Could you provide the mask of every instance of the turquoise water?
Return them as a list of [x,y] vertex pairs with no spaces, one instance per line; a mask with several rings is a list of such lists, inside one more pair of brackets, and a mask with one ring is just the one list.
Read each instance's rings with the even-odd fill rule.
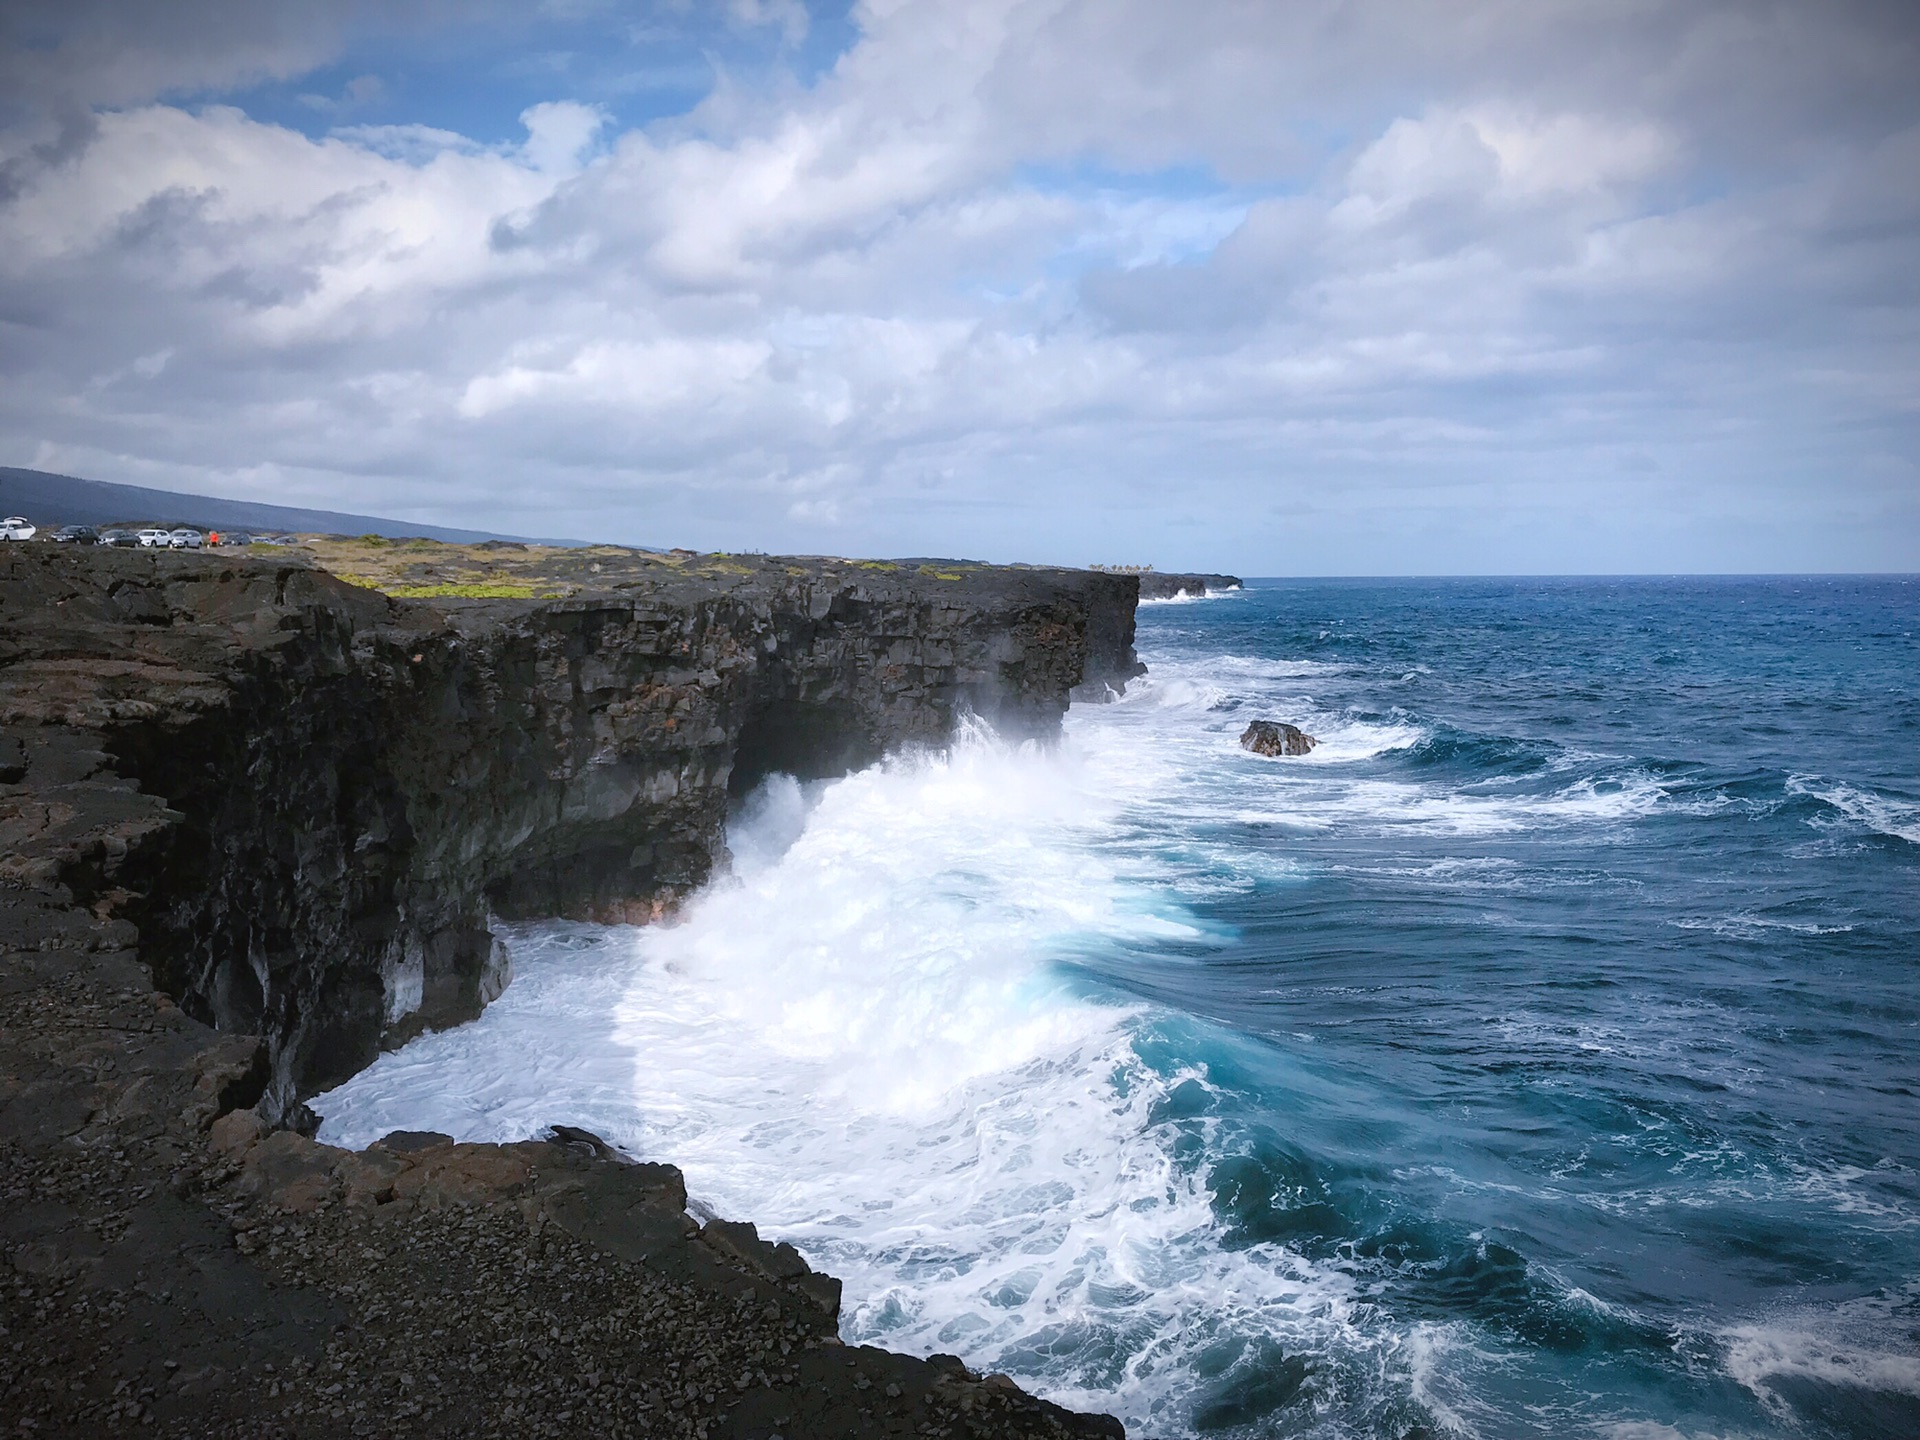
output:
[[[904,757],[837,783],[771,782],[735,823],[736,871],[672,927],[527,926],[513,936],[520,978],[474,1026],[421,1039],[318,1102],[328,1138],[356,1144],[403,1125],[510,1139],[568,1120],[686,1169],[695,1197],[787,1237],[847,1281],[847,1337],[963,1356],[1065,1401],[1120,1413],[1137,1436],[1910,1436],[1920,1430],[1920,583],[1912,579],[1278,582],[1202,602],[1143,607],[1139,646],[1152,671],[1117,704],[1076,708],[1057,747],[1009,746],[977,726],[946,755]],[[1236,745],[1252,717],[1294,721],[1323,742],[1302,760],[1260,760]]]

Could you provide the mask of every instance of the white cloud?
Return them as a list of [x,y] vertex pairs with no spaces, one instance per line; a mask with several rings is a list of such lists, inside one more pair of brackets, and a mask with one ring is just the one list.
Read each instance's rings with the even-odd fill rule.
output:
[[[9,450],[83,472],[458,520],[485,506],[496,527],[722,545],[1097,558],[1103,551],[1259,570],[1433,568],[1435,526],[1452,535],[1460,569],[1920,562],[1913,456],[1920,303],[1912,268],[1920,114],[1884,82],[1906,30],[1854,11],[1815,25],[1706,5],[1689,20],[1612,4],[1202,6],[1014,0],[959,6],[875,0],[855,12],[863,37],[815,86],[721,87],[687,117],[609,136],[609,111],[563,97],[524,110],[525,142],[493,146],[421,124],[342,128],[315,140],[223,107],[142,103],[94,114],[86,143],[52,156],[35,121],[0,134],[16,195],[0,209],[0,325],[9,357],[0,436]],[[1677,518],[1736,537],[1689,563]],[[752,5],[735,19],[805,35],[791,7]],[[1743,118],[1786,105],[1763,122],[1793,142],[1757,146]],[[1535,519],[1507,524],[1519,493]],[[124,78],[87,93],[135,94]]]
[[565,101],[540,103],[525,110],[519,118],[529,134],[521,153],[534,170],[550,174],[567,174],[577,170],[609,119],[601,108]]

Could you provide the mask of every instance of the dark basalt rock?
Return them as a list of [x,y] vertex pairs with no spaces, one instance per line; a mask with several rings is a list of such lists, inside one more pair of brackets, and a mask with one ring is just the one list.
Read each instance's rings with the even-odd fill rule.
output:
[[1133,578],[1072,571],[881,566],[751,556],[697,573],[599,562],[598,591],[575,589],[563,599],[398,601],[342,582],[299,559],[17,546],[0,557],[0,731],[70,726],[156,802],[150,827],[79,882],[137,923],[159,986],[199,1020],[266,1039],[270,1058],[263,1110],[274,1121],[420,1031],[470,1020],[510,979],[510,960],[489,931],[489,916],[655,919],[722,865],[728,800],[778,769],[809,777],[841,773],[902,745],[943,743],[968,711],[1017,736],[1053,734],[1076,686],[1120,686],[1139,669],[1132,650]]
[[0,1298],[0,1385],[9,1420],[40,1436],[614,1435],[856,1437],[901,1433],[1120,1436],[1116,1421],[1064,1412],[997,1378],[837,1341],[838,1284],[745,1225],[692,1219],[679,1171],[622,1157],[587,1132],[563,1127],[517,1145],[462,1145],[433,1132],[397,1133],[356,1154],[301,1134],[302,1099],[422,1028],[474,1015],[507,978],[488,914],[654,915],[725,861],[722,827],[732,777],[788,765],[823,774],[901,743],[939,743],[968,708],[1017,733],[1048,733],[1084,678],[1132,674],[1132,579],[1054,571],[982,571],[956,582],[814,561],[757,561],[729,574],[631,585],[559,599],[402,604],[289,559],[21,546],[0,551],[0,1254],[12,1271]]
[[1139,575],[1141,600],[1172,599],[1183,595],[1201,598],[1211,591],[1222,591],[1242,588],[1241,578],[1229,575],[1200,573],[1186,574],[1148,571]]
[[1317,739],[1289,723],[1255,719],[1241,735],[1241,746],[1258,755],[1273,757],[1306,755],[1318,744]]

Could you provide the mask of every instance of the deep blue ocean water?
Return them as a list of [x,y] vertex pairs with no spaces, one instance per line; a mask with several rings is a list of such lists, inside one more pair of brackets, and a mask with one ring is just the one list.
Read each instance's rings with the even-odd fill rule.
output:
[[[1460,1325],[1489,1359],[1452,1405],[1480,1433],[1576,1433],[1601,1420],[1656,1420],[1685,1434],[1920,1435],[1920,764],[1920,587],[1910,579],[1276,582],[1235,600],[1143,611],[1142,648],[1187,662],[1225,655],[1317,662],[1304,711],[1417,730],[1418,738],[1345,767],[1278,814],[1194,818],[1211,842],[1287,856],[1298,870],[1196,907],[1232,937],[1194,950],[1192,966],[1101,964],[1102,977],[1246,1039],[1210,1067],[1226,1088],[1208,1107],[1242,1133],[1210,1181],[1235,1238],[1276,1238],[1362,1275],[1368,1302],[1394,1315]],[[1261,1378],[1252,1372],[1220,1390],[1221,1405],[1257,1411]],[[1272,698],[1222,697],[1234,717],[1272,707]],[[1879,1386],[1869,1354],[1903,1357]]]
[[[848,1282],[847,1338],[963,1355],[1065,1401],[1121,1413],[1134,1435],[1334,1436],[1893,1437],[1920,1433],[1920,580],[1764,579],[1265,581],[1215,600],[1142,607],[1139,646],[1152,671],[1117,704],[1075,707],[1058,747],[1009,746],[978,729],[946,756],[905,758],[839,783],[769,785],[735,826],[736,873],[675,928],[529,927],[515,936],[521,977],[479,1023],[419,1041],[318,1102],[329,1138],[357,1144],[402,1125],[513,1139],[565,1119],[685,1167],[696,1196],[786,1237]],[[1236,744],[1252,717],[1295,721],[1323,742],[1304,759],[1259,759]]]

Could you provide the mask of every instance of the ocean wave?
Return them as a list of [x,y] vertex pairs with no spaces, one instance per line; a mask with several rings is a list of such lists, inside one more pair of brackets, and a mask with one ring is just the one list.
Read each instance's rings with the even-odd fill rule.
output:
[[1406,748],[1409,763],[1420,768],[1455,766],[1476,774],[1495,775],[1528,775],[1547,769],[1557,757],[1557,747],[1547,743],[1514,737],[1481,735],[1449,727],[1437,727]]
[[1282,790],[1269,800],[1237,806],[1233,817],[1246,824],[1278,823],[1313,830],[1340,828],[1343,833],[1376,835],[1400,832],[1467,837],[1481,837],[1563,826],[1612,827],[1655,813],[1665,802],[1664,792],[1652,776],[1631,774],[1617,779],[1586,779],[1548,794],[1484,794],[1453,791],[1383,779],[1354,780],[1337,787],[1298,793]]
[[1148,678],[1170,675],[1241,685],[1251,685],[1309,677],[1352,675],[1357,668],[1346,662],[1298,658],[1222,653],[1198,660],[1179,654],[1142,647],[1142,657],[1149,667]]
[[[1111,956],[1205,943],[1208,930],[1181,906],[1164,867],[1143,887],[1114,843],[1116,817],[1156,781],[1135,771],[1117,792],[1075,747],[1009,746],[976,724],[946,753],[906,757],[811,787],[775,776],[748,802],[729,833],[735,871],[691,901],[677,924],[638,928],[553,924],[515,930],[517,981],[471,1025],[415,1041],[314,1102],[328,1142],[361,1145],[395,1128],[435,1128],[464,1139],[517,1140],[556,1122],[586,1126],[631,1153],[678,1164],[697,1200],[714,1213],[750,1218],[845,1282],[844,1337],[1004,1370],[1059,1402],[1112,1411],[1145,1433],[1188,1433],[1196,1416],[1259,1415],[1288,1402],[1297,1353],[1314,1353],[1318,1386],[1343,1385],[1356,1408],[1392,1400],[1373,1376],[1396,1365],[1397,1333],[1363,1321],[1349,1275],[1278,1244],[1225,1246],[1203,1170],[1192,1163],[1176,1091],[1207,1082],[1204,1067],[1148,1063],[1138,1041],[1152,1011],[1091,993],[1069,960],[1084,946]],[[1243,1357],[1222,1371],[1197,1362],[1224,1346]]]
[[[1916,1177],[1913,1171],[1888,1159],[1871,1169],[1852,1165],[1817,1167],[1793,1164],[1793,1174],[1786,1187],[1789,1191],[1822,1207],[1881,1229],[1920,1229],[1920,1217],[1912,1203]],[[1896,1182],[1908,1192],[1907,1201],[1877,1197],[1861,1182],[1873,1182],[1883,1186]]]
[[1783,1421],[1796,1421],[1795,1407],[1778,1386],[1781,1381],[1811,1382],[1823,1387],[1920,1398],[1920,1354],[1885,1349],[1862,1341],[1842,1330],[1838,1335],[1830,1317],[1820,1317],[1816,1324],[1800,1329],[1791,1324],[1734,1327],[1716,1335],[1723,1349],[1722,1368],[1729,1377],[1753,1395],[1773,1415]]
[[1735,938],[1751,938],[1772,931],[1816,937],[1851,933],[1855,927],[1850,924],[1825,924],[1809,921],[1798,921],[1769,916],[1751,911],[1716,916],[1682,916],[1668,921],[1675,929],[1704,931]]
[[1142,597],[1138,602],[1139,608],[1198,604],[1203,602],[1241,596],[1246,593],[1242,586],[1224,590],[1209,588],[1200,596],[1185,592],[1169,597]]
[[1795,774],[1789,777],[1786,787],[1788,793],[1818,799],[1854,823],[1877,833],[1920,846],[1920,803],[1904,797],[1897,797],[1816,776]]

